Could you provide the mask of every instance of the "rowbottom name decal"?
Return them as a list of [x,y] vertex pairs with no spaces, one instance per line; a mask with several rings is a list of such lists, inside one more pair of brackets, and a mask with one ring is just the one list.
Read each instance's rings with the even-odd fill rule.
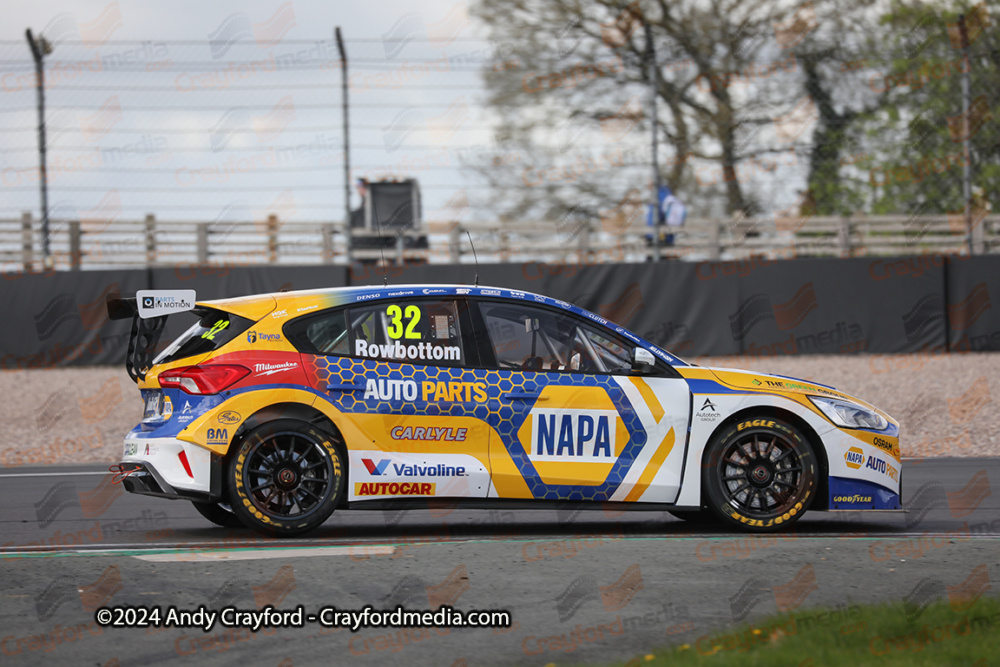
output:
[[366,483],[355,483],[355,496],[362,496],[391,495],[420,495],[425,496],[434,495],[436,485],[433,483],[383,483],[366,482]]
[[615,461],[616,410],[543,409],[537,408],[532,411],[532,432],[534,441],[529,457],[533,462],[592,462],[607,463]]
[[379,358],[385,358],[399,360],[451,360],[458,361],[461,357],[461,352],[459,346],[441,346],[423,342],[416,344],[404,344],[397,340],[393,343],[385,344],[370,344],[366,341],[358,339],[356,343],[355,355],[360,357]]

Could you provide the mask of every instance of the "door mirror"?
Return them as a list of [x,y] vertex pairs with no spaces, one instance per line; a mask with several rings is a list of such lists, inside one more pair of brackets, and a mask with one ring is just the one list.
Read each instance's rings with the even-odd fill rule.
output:
[[651,352],[644,348],[640,347],[636,347],[633,351],[632,358],[632,370],[640,372],[651,372],[655,366],[655,357]]

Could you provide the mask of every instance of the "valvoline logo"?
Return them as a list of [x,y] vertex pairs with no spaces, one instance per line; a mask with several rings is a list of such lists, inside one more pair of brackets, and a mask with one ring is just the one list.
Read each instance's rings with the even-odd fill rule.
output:
[[371,476],[383,476],[390,462],[389,458],[382,460],[377,463],[370,459],[362,459],[362,462]]

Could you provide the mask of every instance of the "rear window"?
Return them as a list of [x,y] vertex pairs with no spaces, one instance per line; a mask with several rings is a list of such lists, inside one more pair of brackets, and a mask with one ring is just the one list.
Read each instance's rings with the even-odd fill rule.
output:
[[253,324],[251,320],[219,310],[199,308],[194,311],[196,315],[201,315],[200,319],[176,339],[153,360],[152,365],[168,363],[185,358],[204,354],[216,350],[243,333]]

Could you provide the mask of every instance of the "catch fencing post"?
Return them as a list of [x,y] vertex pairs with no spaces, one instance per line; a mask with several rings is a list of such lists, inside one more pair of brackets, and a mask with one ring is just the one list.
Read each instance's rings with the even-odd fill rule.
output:
[[208,223],[198,223],[196,227],[197,264],[201,265],[207,265],[209,256],[209,244]]
[[843,216],[839,219],[838,232],[838,244],[841,257],[851,257],[851,220],[850,216]]
[[274,214],[269,214],[267,220],[268,250],[269,263],[277,263],[278,245],[277,232],[279,227],[278,222],[278,217]]
[[459,264],[461,260],[461,248],[460,244],[461,234],[461,227],[459,223],[453,222],[449,229],[449,259],[452,264]]
[[156,223],[154,214],[146,214],[144,222],[145,250],[147,267],[155,264],[156,260]]
[[68,221],[69,233],[70,266],[71,270],[79,270],[81,267],[82,256],[81,243],[81,224],[79,220]]
[[33,224],[31,212],[22,212],[22,257],[23,267],[25,271],[31,271],[33,266]]
[[322,227],[322,249],[323,257],[322,261],[325,263],[333,263],[334,253],[334,226],[332,223]]
[[719,261],[721,254],[721,250],[720,231],[721,221],[713,218],[709,220],[709,259],[712,261]]

